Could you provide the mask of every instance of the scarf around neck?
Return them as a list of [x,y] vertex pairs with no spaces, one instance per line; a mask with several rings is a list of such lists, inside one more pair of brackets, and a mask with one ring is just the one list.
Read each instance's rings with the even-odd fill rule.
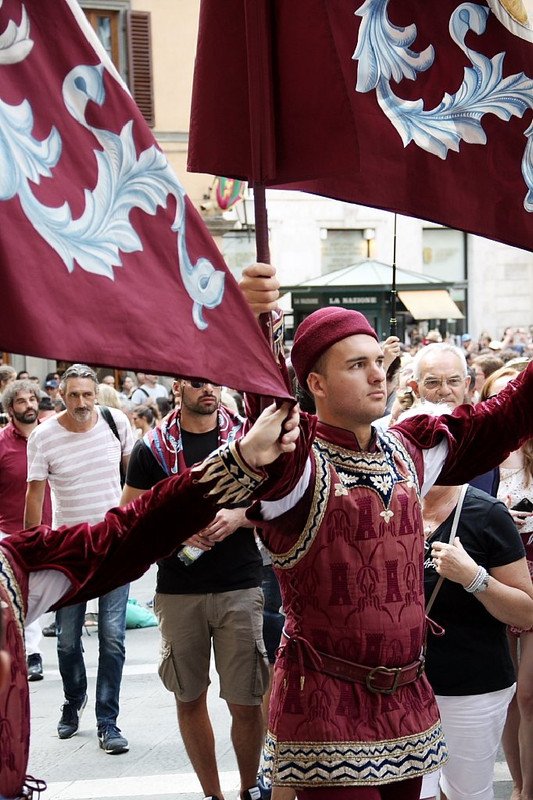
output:
[[[155,428],[147,432],[143,438],[143,442],[151,451],[157,462],[169,477],[182,472],[187,468],[184,457],[181,430],[181,408],[173,411]],[[223,406],[219,406],[217,412],[218,440],[219,447],[242,436],[245,421],[239,416],[231,412]]]

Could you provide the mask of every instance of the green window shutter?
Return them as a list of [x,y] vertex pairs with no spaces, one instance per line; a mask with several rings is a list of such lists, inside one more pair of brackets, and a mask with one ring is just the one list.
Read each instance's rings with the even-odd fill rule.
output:
[[155,123],[153,85],[151,37],[151,23],[150,12],[129,10],[127,14],[127,28],[129,79],[129,87],[135,101],[149,126],[154,127]]

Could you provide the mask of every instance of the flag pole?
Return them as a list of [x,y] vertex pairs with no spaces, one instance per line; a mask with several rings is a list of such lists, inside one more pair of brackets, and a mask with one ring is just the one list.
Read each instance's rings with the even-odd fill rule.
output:
[[266,204],[266,193],[264,184],[253,184],[255,223],[256,257],[258,262],[270,264],[270,255],[268,229],[268,214]]
[[[264,184],[254,183],[253,187],[254,203],[255,225],[256,259],[258,263],[270,264],[270,254],[268,228],[268,215],[266,203],[266,193]],[[259,314],[259,323],[264,333],[271,348],[273,347],[273,323],[272,312]]]
[[[397,328],[396,307],[397,301],[396,278],[396,260],[397,238],[397,214],[394,212],[393,239],[393,252],[392,275],[391,302],[390,328],[389,333],[390,336],[397,336]],[[402,360],[397,356],[389,366],[386,375],[393,374],[398,370]]]
[[397,214],[394,212],[393,239],[393,252],[392,275],[391,302],[390,331],[390,336],[397,336],[397,331],[396,304],[397,299],[396,280],[396,260],[397,238]]

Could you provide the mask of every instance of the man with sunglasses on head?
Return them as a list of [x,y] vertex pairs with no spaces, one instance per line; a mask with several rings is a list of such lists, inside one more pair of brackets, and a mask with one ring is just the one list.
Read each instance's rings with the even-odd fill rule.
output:
[[[189,757],[206,797],[215,800],[223,800],[216,760],[214,735],[207,708],[207,695],[212,645],[220,682],[220,695],[227,703],[231,716],[232,741],[240,774],[242,800],[259,800],[256,778],[264,733],[261,702],[269,681],[268,663],[262,636],[263,599],[261,590],[262,562],[250,524],[245,517],[245,508],[220,509],[212,523],[185,541],[185,550],[159,562],[154,609],[158,618],[162,640],[159,674],[165,687],[175,695],[179,728]],[[220,404],[221,387],[211,381],[177,378],[173,390],[181,405],[136,443],[130,458],[121,504],[129,502],[164,478],[178,474],[203,459],[216,448],[243,436],[244,420]]]

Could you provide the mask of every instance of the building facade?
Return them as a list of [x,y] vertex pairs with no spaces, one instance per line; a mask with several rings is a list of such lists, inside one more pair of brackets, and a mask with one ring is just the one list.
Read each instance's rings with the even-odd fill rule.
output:
[[[395,220],[391,213],[295,192],[267,191],[272,262],[277,265],[282,285],[293,285],[370,257],[451,284],[450,294],[465,315],[465,321],[449,320],[449,330],[453,335],[467,331],[476,339],[483,330],[500,339],[506,326],[529,328],[533,323],[533,257],[531,253],[413,218],[399,217]],[[200,0],[80,0],[80,4],[129,87],[156,139],[216,239],[231,270],[238,279],[244,266],[255,260],[253,203],[249,191],[246,200],[223,214],[214,201],[214,176],[186,173],[191,94]],[[24,357],[8,357],[17,369],[25,368]],[[223,48],[239,46],[236,42],[221,42],[220,65],[223,70]],[[206,136],[216,136],[216,131],[206,131]],[[39,372],[49,371],[49,362]]]

